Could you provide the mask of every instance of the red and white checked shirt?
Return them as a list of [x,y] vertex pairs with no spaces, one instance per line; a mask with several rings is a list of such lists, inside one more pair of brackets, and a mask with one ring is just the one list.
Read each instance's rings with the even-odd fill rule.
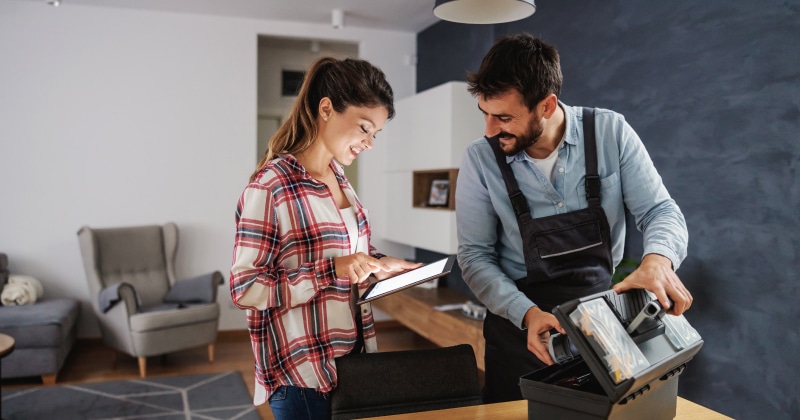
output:
[[[346,226],[336,202],[326,184],[313,179],[293,156],[285,155],[272,160],[245,189],[238,202],[236,216],[236,235],[230,279],[232,301],[240,308],[245,309],[255,359],[256,389],[253,404],[262,405],[278,387],[283,385],[317,389],[321,392],[329,392],[336,386],[337,378],[334,359],[351,351],[358,339],[350,299],[350,281],[336,277],[333,258],[350,254],[351,246]],[[332,162],[331,167],[349,202],[355,207],[358,227],[357,251],[368,250],[371,255],[381,258],[369,244],[370,232],[367,214],[338,164]],[[369,303],[361,306],[365,347],[368,352],[377,351],[373,317]]]

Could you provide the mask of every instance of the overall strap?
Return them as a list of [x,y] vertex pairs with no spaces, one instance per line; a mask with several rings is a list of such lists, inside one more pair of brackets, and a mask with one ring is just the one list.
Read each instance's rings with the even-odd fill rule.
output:
[[499,145],[498,135],[491,138],[485,137],[492,148],[500,170],[503,177],[510,200],[517,219],[520,226],[522,226],[522,221],[521,217],[527,213],[530,218],[530,212],[525,198],[521,192],[515,177],[510,166],[506,160],[506,156],[502,151]]
[[[594,118],[594,109],[583,107],[583,123],[585,154],[585,166],[586,170],[585,187],[588,207],[600,207],[600,179],[598,173],[596,140]],[[521,192],[515,177],[499,144],[498,136],[485,138],[492,148],[504,181],[516,217],[521,226],[522,217],[527,214],[530,218],[530,211],[525,198]]]
[[583,124],[586,174],[585,179],[585,186],[587,201],[589,207],[600,207],[600,191],[601,185],[598,173],[596,140],[594,118],[594,108],[583,107]]

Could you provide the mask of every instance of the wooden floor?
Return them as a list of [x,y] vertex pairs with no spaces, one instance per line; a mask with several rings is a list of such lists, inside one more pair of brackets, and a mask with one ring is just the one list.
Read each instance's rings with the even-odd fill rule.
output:
[[[159,357],[147,358],[147,377],[187,374],[211,373],[236,370],[241,372],[252,395],[254,382],[253,357],[248,335],[246,331],[221,331],[215,346],[215,355],[213,364],[208,362],[207,348],[203,347],[174,353]],[[139,378],[138,363],[135,358],[120,354],[116,357],[116,366],[114,366],[115,352],[104,346],[99,339],[78,339],[57,378],[56,384],[97,382]],[[376,324],[379,351],[391,351],[433,348],[435,345],[398,323],[391,321]],[[3,388],[27,387],[43,384],[39,378],[4,379],[0,383]],[[267,403],[257,407],[262,419],[273,419]]]

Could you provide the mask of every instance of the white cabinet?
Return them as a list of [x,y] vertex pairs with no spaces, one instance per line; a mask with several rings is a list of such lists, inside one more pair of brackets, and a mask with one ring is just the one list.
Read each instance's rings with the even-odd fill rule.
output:
[[[450,82],[395,102],[396,116],[383,130],[389,144],[385,170],[386,182],[387,214],[384,239],[403,244],[447,254],[456,254],[457,247],[454,206],[451,199],[447,207],[427,207],[419,200],[430,192],[430,184],[418,182],[423,177],[438,177],[437,172],[445,179],[459,167],[463,151],[470,142],[484,135],[484,118],[477,106],[477,100],[468,93],[466,82]],[[457,188],[451,174],[451,189]],[[417,175],[415,184],[415,170]]]
[[469,94],[465,82],[449,82],[395,102],[396,116],[387,123],[383,131],[389,134],[389,150],[388,171],[409,170],[424,170],[446,168],[455,168],[459,166],[463,150],[471,141],[482,136],[484,132],[483,114],[478,109],[477,100]]

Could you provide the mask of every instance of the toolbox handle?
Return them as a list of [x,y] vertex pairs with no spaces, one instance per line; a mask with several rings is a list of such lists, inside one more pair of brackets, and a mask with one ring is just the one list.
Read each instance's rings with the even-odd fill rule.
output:
[[630,394],[624,398],[619,402],[620,405],[624,405],[633,400],[644,393],[645,392],[650,390],[650,386],[649,385],[645,385],[645,386],[635,392]]
[[687,365],[684,363],[674,369],[671,370],[659,378],[662,382],[663,381],[670,379],[671,377],[680,375]]

